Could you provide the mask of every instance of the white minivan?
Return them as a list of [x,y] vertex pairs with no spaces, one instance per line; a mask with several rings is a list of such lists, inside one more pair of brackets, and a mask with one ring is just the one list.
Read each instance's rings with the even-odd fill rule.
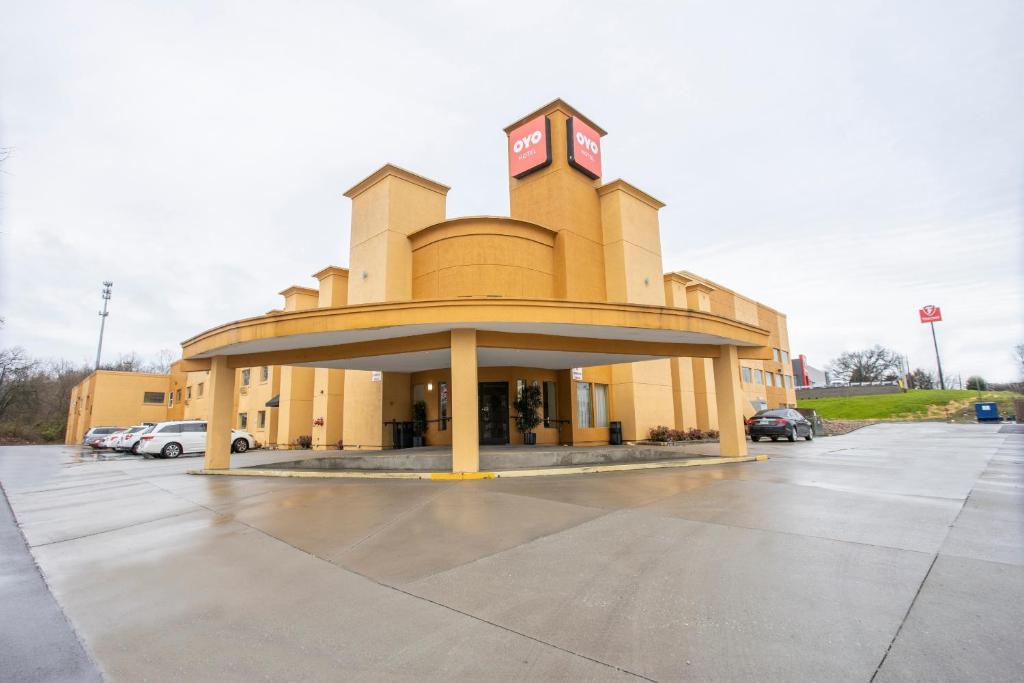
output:
[[[156,424],[151,430],[140,437],[138,453],[164,458],[176,458],[183,454],[194,453],[202,453],[206,451],[207,421],[189,420],[187,421],[169,421]],[[255,439],[251,434],[245,431],[233,429],[231,433],[231,452],[244,452],[255,446]]]

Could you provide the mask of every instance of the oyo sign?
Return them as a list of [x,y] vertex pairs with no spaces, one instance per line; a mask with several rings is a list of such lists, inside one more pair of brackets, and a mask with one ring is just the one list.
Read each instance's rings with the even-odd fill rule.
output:
[[548,117],[541,115],[526,123],[509,133],[509,169],[511,177],[520,178],[551,163],[550,126]]
[[942,321],[941,310],[939,307],[928,305],[919,309],[920,323],[929,323]]
[[577,117],[570,117],[567,121],[567,137],[568,159],[570,164],[590,177],[595,179],[601,177],[601,136],[591,127]]

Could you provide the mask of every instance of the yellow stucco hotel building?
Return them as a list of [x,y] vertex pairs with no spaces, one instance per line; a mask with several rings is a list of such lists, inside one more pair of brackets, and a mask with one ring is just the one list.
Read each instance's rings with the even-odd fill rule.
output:
[[310,435],[315,449],[379,449],[390,445],[389,421],[410,421],[414,401],[425,401],[429,420],[428,445],[451,445],[453,472],[477,472],[480,444],[522,443],[509,408],[519,387],[532,383],[541,388],[544,421],[536,431],[538,444],[607,444],[610,421],[620,421],[625,441],[644,439],[654,425],[720,430],[722,455],[747,454],[742,420],[760,408],[795,404],[785,315],[689,271],[663,272],[659,216],[663,203],[625,180],[602,180],[601,127],[566,103],[558,99],[508,126],[510,216],[446,217],[446,185],[388,164],[345,192],[352,205],[349,269],[330,266],[315,274],[317,288],[285,288],[283,309],[219,326],[188,339],[171,373],[138,380],[165,387],[100,392],[116,373],[95,373],[75,389],[69,413],[68,442],[75,442],[90,425],[133,422],[105,408],[121,404],[141,405],[147,392],[153,407],[159,390],[165,418],[208,418],[207,469],[229,468],[228,429],[243,425],[265,444],[287,449],[302,435]]

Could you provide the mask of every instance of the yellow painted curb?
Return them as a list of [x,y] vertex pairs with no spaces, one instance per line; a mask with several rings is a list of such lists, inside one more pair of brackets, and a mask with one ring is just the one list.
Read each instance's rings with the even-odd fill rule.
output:
[[392,479],[420,479],[440,481],[452,481],[545,476],[689,467],[760,461],[768,460],[768,455],[735,457],[705,457],[638,463],[627,463],[498,471],[457,473],[447,472],[385,472],[369,470],[365,471],[303,471],[253,468],[213,470],[189,470],[187,474],[206,475],[311,478]]
[[434,480],[470,480],[491,479],[496,477],[496,473],[492,472],[466,472],[464,473],[430,473],[430,478]]

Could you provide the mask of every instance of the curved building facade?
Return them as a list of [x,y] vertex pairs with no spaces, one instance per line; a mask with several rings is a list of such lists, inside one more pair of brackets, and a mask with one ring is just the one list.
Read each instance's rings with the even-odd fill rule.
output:
[[[538,443],[608,444],[610,422],[621,422],[625,440],[643,439],[654,425],[720,430],[723,455],[746,454],[742,419],[762,406],[795,405],[785,317],[773,309],[687,271],[663,273],[658,200],[624,180],[602,181],[601,127],[559,99],[508,126],[510,216],[446,216],[447,186],[387,164],[345,192],[352,205],[349,269],[329,267],[316,274],[318,288],[286,288],[284,309],[210,329],[182,343],[185,370],[210,373],[205,379],[211,443],[237,423],[237,378],[242,368],[276,367],[280,389],[276,418],[278,445],[287,446],[295,433],[311,433],[317,448],[378,449],[390,446],[389,423],[411,420],[413,403],[424,401],[428,412],[427,444],[452,446],[454,471],[476,472],[480,444],[522,443],[514,427],[513,398],[527,384],[541,388],[543,421],[536,431]],[[229,454],[212,446],[206,457],[207,469],[229,467]]]

